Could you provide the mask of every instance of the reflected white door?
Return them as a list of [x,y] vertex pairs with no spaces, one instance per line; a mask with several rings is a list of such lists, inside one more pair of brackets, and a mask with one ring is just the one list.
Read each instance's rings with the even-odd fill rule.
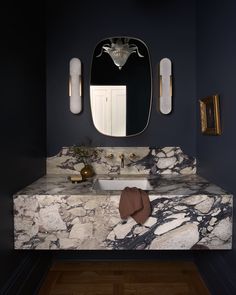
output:
[[90,86],[91,104],[92,113],[94,124],[97,129],[104,134],[115,136],[126,136],[126,86],[122,85],[114,86]]

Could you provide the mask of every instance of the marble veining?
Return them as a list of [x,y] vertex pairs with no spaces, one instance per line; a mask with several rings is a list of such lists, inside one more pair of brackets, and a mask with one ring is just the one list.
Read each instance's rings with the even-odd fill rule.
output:
[[232,222],[231,218],[232,214],[232,208],[231,199],[227,196],[218,197],[210,196],[199,196],[198,198],[174,196],[170,198],[167,195],[166,197],[154,196],[151,203],[153,210],[151,217],[142,226],[137,224],[130,218],[127,222],[126,227],[121,223],[115,226],[108,236],[105,241],[107,248],[112,249],[140,249],[163,250],[169,250],[174,249],[178,250],[185,249],[194,249],[195,246],[201,246],[207,249],[231,249]]
[[[212,194],[217,195],[228,194],[227,192],[218,186],[209,182],[203,178],[195,174],[193,175],[177,175],[173,176],[169,175],[141,175],[135,176],[137,179],[146,177],[149,181],[152,188],[149,192],[149,194],[170,195],[205,195]],[[72,184],[66,175],[56,175],[48,175],[44,176],[18,192],[17,195],[53,195],[58,194],[75,195],[73,194],[98,195],[103,194],[108,195],[117,194],[117,191],[102,191],[102,193],[93,189],[93,184],[96,180],[97,177],[103,179],[128,179],[134,177],[131,175],[99,175],[84,182]]]
[[[218,249],[232,249],[232,216],[233,196],[229,193],[196,174],[196,159],[187,155],[178,147],[153,148],[149,147],[81,147],[83,156],[88,152],[89,158],[85,158],[75,152],[74,147],[65,147],[56,155],[47,159],[47,175],[37,180],[14,195],[14,227],[15,249],[85,250],[124,250],[128,249],[137,250],[161,250]],[[94,185],[97,178],[110,180],[119,179],[148,179],[149,195],[152,211],[151,215],[143,225],[137,224],[131,217],[126,220],[121,220],[118,208],[121,191],[113,190],[104,191]],[[93,166],[96,176],[80,183],[73,184],[68,179],[68,174],[77,174],[84,165],[85,160]],[[122,167],[120,159],[120,154],[124,154],[124,167]]]
[[[97,249],[116,250],[134,249],[141,250],[196,249],[200,248],[211,249],[232,249],[232,208],[233,196],[217,186],[196,175],[178,175],[174,176],[168,175],[146,175],[154,187],[149,193],[152,209],[152,213],[144,225],[139,225],[131,217],[124,221],[120,219],[118,208],[120,192],[116,191],[97,192],[93,188],[93,178],[81,184],[71,184],[64,175],[47,175],[16,194],[14,200],[15,249],[49,249],[53,250],[66,249],[78,250],[87,249],[93,250]],[[115,176],[104,175],[100,177],[113,177]],[[123,176],[119,177],[131,177],[131,175]]]
[[[168,174],[175,175],[183,175],[196,174],[196,159],[185,154],[180,147],[163,147],[165,148],[152,147],[82,147],[82,149],[90,151],[91,155],[89,161],[93,167],[96,174],[125,174],[123,175],[132,174],[151,174],[164,175]],[[82,156],[75,154],[73,147],[64,147],[58,154],[47,159],[47,174],[65,174],[78,173],[84,165]],[[122,169],[121,167],[119,155],[124,153],[124,166]],[[135,158],[130,156],[135,153]],[[109,158],[112,153],[113,157]]]

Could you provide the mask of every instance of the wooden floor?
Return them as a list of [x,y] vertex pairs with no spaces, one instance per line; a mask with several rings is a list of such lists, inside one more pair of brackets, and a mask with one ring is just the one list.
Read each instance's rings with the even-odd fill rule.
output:
[[208,295],[210,294],[203,282],[194,263],[190,262],[120,262],[57,262],[53,264],[38,295],[117,295],[191,295]]

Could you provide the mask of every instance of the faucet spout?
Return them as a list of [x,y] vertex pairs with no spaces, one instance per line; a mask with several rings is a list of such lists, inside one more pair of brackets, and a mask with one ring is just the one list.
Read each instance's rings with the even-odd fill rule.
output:
[[124,154],[122,154],[118,157],[120,157],[121,161],[120,167],[123,168],[124,168]]

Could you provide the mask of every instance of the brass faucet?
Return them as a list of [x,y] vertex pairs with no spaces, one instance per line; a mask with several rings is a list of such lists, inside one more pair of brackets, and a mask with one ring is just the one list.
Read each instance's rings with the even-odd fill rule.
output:
[[120,156],[119,156],[121,160],[121,162],[120,167],[123,168],[124,168],[124,154],[120,154]]

